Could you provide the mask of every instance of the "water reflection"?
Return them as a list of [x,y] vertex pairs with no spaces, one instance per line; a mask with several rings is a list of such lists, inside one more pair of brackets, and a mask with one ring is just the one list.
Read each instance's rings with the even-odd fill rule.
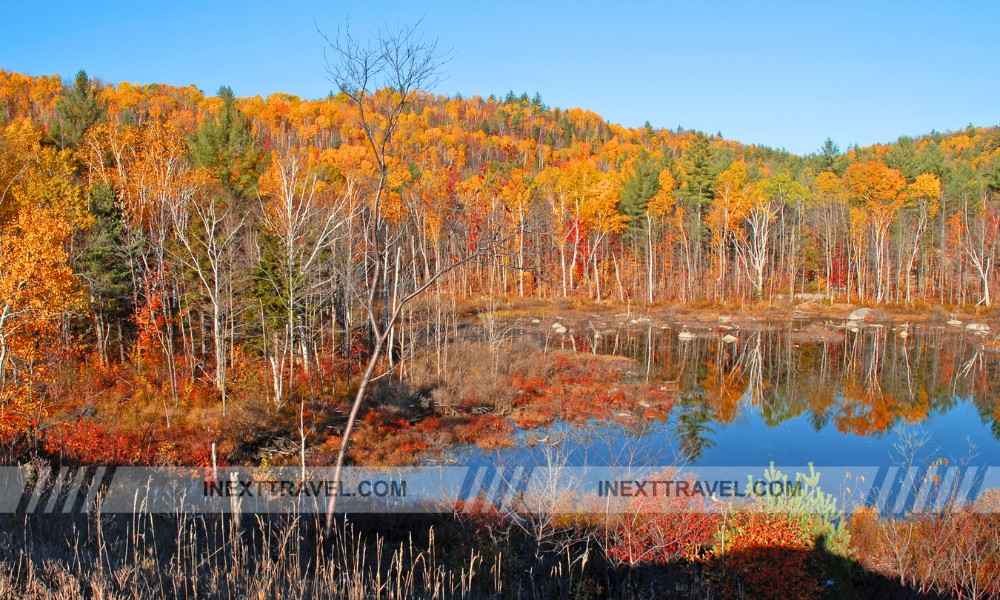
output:
[[[866,326],[854,331],[832,323],[794,322],[743,330],[728,326],[698,332],[694,340],[678,340],[679,327],[663,329],[650,324],[616,332],[596,332],[587,338],[567,337],[560,341],[582,351],[630,356],[643,364],[642,379],[678,389],[674,422],[676,443],[689,461],[696,462],[721,440],[740,434],[748,436],[747,443],[754,443],[753,435],[768,435],[746,426],[760,420],[769,431],[781,427],[787,435],[800,435],[804,427],[825,434],[823,440],[830,441],[829,433],[878,439],[903,426],[919,424],[959,440],[965,428],[969,433],[990,431],[990,451],[996,451],[1000,432],[997,390],[994,384],[1000,370],[1000,355],[990,349],[986,338],[937,326]],[[934,417],[954,412],[953,416],[934,424]],[[963,410],[951,411],[961,403]]]

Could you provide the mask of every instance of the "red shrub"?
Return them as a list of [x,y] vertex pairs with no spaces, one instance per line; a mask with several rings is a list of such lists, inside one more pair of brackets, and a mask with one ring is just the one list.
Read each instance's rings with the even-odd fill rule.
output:
[[716,549],[714,558],[721,564],[724,595],[741,595],[754,598],[815,598],[821,593],[821,586],[813,570],[813,540],[800,523],[781,513],[747,511],[733,514],[725,530],[725,537]]
[[133,435],[112,431],[104,426],[87,419],[82,419],[73,424],[62,426],[59,430],[44,440],[44,448],[47,453],[64,461],[85,464],[122,465],[133,465],[148,462],[148,450],[140,439]]
[[637,497],[629,512],[615,520],[608,533],[607,556],[614,562],[632,567],[642,564],[662,565],[694,556],[703,548],[709,545],[721,522],[720,514],[705,512],[699,504],[704,499],[696,497],[671,495],[658,497]]

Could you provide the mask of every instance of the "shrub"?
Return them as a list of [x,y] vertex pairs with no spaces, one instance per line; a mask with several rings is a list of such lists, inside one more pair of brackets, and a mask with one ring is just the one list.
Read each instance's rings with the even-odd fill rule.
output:
[[929,515],[914,515],[904,519],[881,519],[874,509],[866,508],[856,512],[849,523],[856,558],[866,569],[885,576],[921,593],[936,593],[959,598],[990,598],[1000,596],[1000,516],[994,513],[982,514],[976,508]]
[[[722,521],[720,514],[707,512],[698,504],[704,501],[701,497],[669,495],[636,497],[627,513],[615,517],[605,528],[606,553],[611,563],[632,568],[641,565],[655,565],[660,566],[695,557],[705,548],[709,546]],[[662,479],[671,480],[673,475],[669,474]]]
[[818,596],[822,589],[815,573],[816,567],[813,552],[813,539],[798,520],[782,513],[751,511],[744,511],[732,514],[720,533],[719,543],[710,556],[717,562],[714,566],[721,580],[721,587],[725,596],[757,598],[813,598]]
[[132,465],[150,462],[149,450],[143,442],[136,436],[110,430],[104,426],[87,419],[81,419],[75,423],[64,425],[46,437],[44,443],[45,452],[61,461],[81,464]]

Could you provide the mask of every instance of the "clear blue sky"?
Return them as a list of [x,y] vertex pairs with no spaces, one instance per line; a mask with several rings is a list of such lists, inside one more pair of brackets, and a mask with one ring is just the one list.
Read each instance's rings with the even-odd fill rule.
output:
[[433,91],[446,94],[540,93],[549,106],[589,108],[622,125],[694,128],[744,142],[764,144],[803,153],[816,150],[828,135],[841,145],[874,143],[939,130],[1000,124],[1000,2],[841,2],[813,0],[740,2],[557,2],[536,6],[528,2],[467,0],[450,2],[304,2],[285,7],[255,2],[15,2],[4,7],[0,21],[0,68],[37,75],[58,73],[70,79],[80,67],[103,80],[195,85],[212,95],[220,85],[230,85],[238,95],[266,95],[280,90],[309,98],[324,96],[331,86],[324,76],[323,43],[313,23],[333,34],[349,15],[355,33],[422,20],[422,31],[455,54],[446,68],[448,78]]

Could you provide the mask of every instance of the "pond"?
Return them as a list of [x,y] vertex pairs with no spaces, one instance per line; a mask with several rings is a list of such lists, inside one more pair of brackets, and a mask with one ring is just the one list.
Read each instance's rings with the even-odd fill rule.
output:
[[916,460],[1000,466],[1000,356],[990,338],[941,324],[863,325],[857,328],[811,320],[792,320],[774,323],[755,323],[752,327],[714,326],[695,331],[691,340],[681,325],[634,324],[626,329],[591,333],[589,337],[545,336],[548,347],[574,348],[578,351],[633,357],[641,366],[631,377],[675,391],[678,397],[669,419],[663,422],[622,424],[593,423],[586,427],[557,424],[544,431],[520,431],[518,447],[492,454],[470,449],[461,453],[461,462],[541,463],[550,460],[554,445],[567,465],[592,466],[623,463],[651,465],[727,466],[806,465],[856,465],[879,466]]

